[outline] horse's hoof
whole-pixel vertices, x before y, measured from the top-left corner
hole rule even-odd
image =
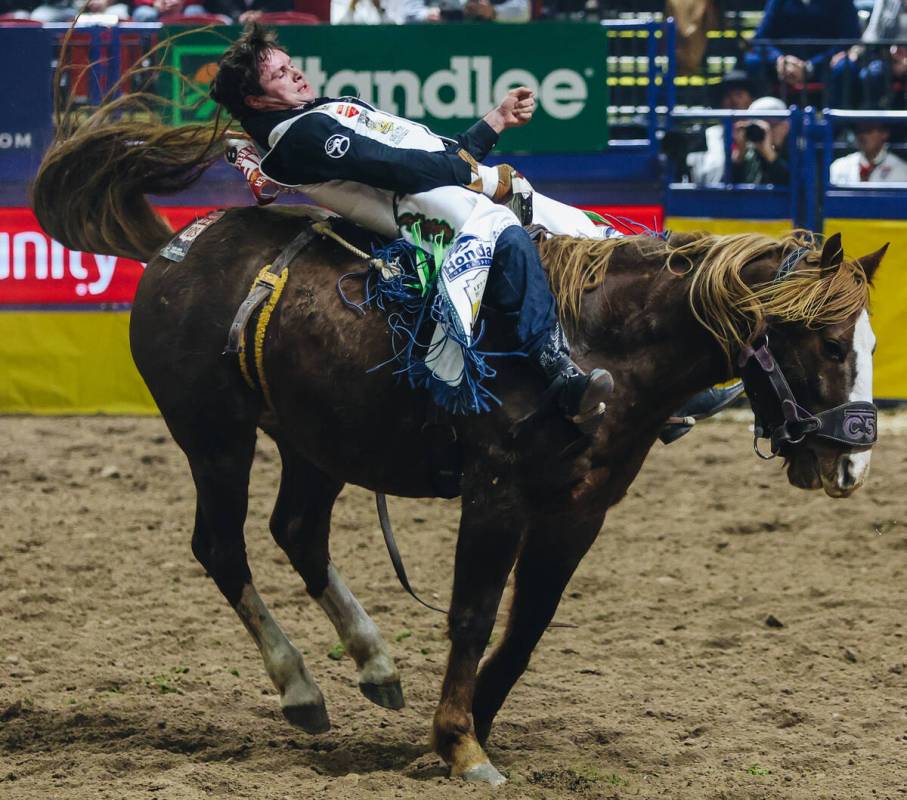
[[[401,709],[405,706],[405,702],[401,685],[399,681],[385,684],[365,683],[360,683],[359,688],[362,694],[370,701],[382,707],[393,710],[397,710]]]
[[[460,775],[465,781],[486,783],[492,786],[500,786],[506,783],[506,778],[489,762],[485,762],[469,769]]]
[[[283,715],[290,724],[301,729],[310,734],[318,734],[328,732],[331,727],[329,716],[323,703],[312,705],[289,705],[282,708]]]

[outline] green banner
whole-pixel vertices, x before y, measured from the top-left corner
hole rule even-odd
[[[526,84],[537,93],[537,110],[529,126],[505,132],[498,149],[503,152],[586,152],[603,150],[607,143],[606,30],[594,23],[535,23],[523,25],[469,24],[407,26],[281,26],[280,40],[320,96],[355,95],[385,111],[420,122],[442,135],[461,133],[498,102],[510,88]],[[179,73],[204,85],[226,45],[224,36],[235,38],[240,30],[234,26],[181,36],[168,48],[168,61]],[[214,113],[214,103],[209,101],[191,112],[176,109],[174,122],[207,119]],[[172,82],[168,91],[173,100],[186,102],[200,99],[200,94],[179,96],[178,86]],[[163,29],[164,36],[178,29]]]

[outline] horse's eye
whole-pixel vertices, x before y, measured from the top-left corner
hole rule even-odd
[[[842,362],[845,360],[846,356],[844,349],[840,343],[834,340],[828,339],[823,341],[824,354],[835,362]]]

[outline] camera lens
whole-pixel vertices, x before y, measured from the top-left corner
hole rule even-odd
[[[765,138],[766,134],[764,129],[756,123],[749,123],[745,129],[745,137],[747,141],[757,144],[762,142]]]

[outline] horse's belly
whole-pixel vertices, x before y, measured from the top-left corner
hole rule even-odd
[[[433,494],[428,473],[428,455],[422,432],[430,400],[425,392],[411,388],[403,377],[394,375],[396,363],[391,360],[390,332],[382,315],[374,311],[361,317],[339,303],[334,287],[326,281],[308,281],[296,290],[296,299],[283,308],[268,338],[266,373],[280,430],[307,459],[336,479],[389,493],[410,496],[425,496]]]

